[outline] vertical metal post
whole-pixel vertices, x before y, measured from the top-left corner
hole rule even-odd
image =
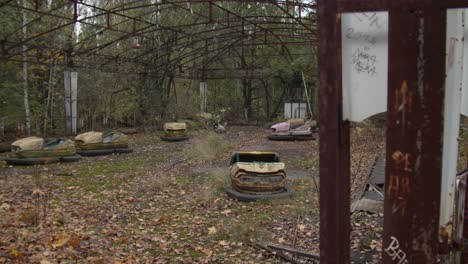
[[[455,225],[458,221],[457,217],[459,209],[454,216],[454,210],[457,205],[456,200],[456,192],[457,178],[456,180],[458,157],[458,142],[460,122],[460,105],[461,91],[463,80],[463,66],[464,54],[463,50],[464,42],[464,9],[448,9],[447,14],[446,69],[445,92],[444,115],[443,145],[442,166],[441,199],[439,228],[441,241],[439,241],[445,250],[439,250],[439,253],[444,254],[443,258],[449,263],[452,257],[447,250],[451,249],[453,241],[457,239],[457,230],[462,230],[460,225]],[[452,235],[452,227],[456,227],[454,231]],[[456,254],[457,258],[461,254]]]
[[[349,122],[342,120],[342,90],[341,67],[341,18],[337,11],[337,4],[335,0],[318,0],[318,33],[319,43],[318,52],[319,80],[320,116],[319,120],[320,128],[320,257],[320,263],[350,263],[350,155]]]
[[[391,9],[389,15],[389,67],[388,90],[386,182],[384,212],[383,263],[436,263],[438,252],[438,231],[440,200],[442,141],[445,67],[446,9],[410,10],[400,6],[401,10]]]
[[[206,81],[201,81],[200,84],[200,111],[203,112],[201,113],[206,112],[207,98],[206,91],[207,93],[207,86]]]
[[[23,96],[25,112],[25,119],[26,133],[29,137],[31,135],[31,131],[30,110],[29,104],[28,85],[28,74],[27,51],[27,47],[25,43],[22,43],[22,51],[23,73]],[[27,38],[27,23],[28,25],[26,10],[25,11],[26,5],[26,1],[22,0],[22,41],[24,42]]]
[[[65,124],[66,132],[67,134],[71,132],[71,120],[72,116],[71,109],[71,73],[69,70],[65,70],[67,71],[64,71],[64,84],[65,114]]]
[[[77,84],[78,78],[78,73],[76,72],[71,72],[70,75],[70,108],[71,112],[70,119],[71,124],[70,125],[70,134],[75,135],[77,134],[77,94],[78,82]]]

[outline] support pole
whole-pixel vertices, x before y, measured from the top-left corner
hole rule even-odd
[[[342,90],[341,67],[341,18],[337,11],[336,0],[318,0],[319,45],[318,52],[320,113],[319,123],[320,127],[320,263],[350,263],[350,151],[349,122],[342,120]]]
[[[402,10],[391,9],[389,13],[389,68],[388,91],[387,135],[386,180],[384,211],[383,263],[436,263],[438,255],[438,231],[441,183],[442,145],[445,63],[446,9]]]
[[[23,94],[25,114],[25,119],[26,133],[29,137],[31,134],[30,110],[29,106],[28,83],[28,72],[27,53],[26,55],[27,50],[27,46],[23,42],[22,47],[23,72]],[[26,0],[22,0],[22,37],[24,42],[27,38],[27,16],[25,8],[26,8]]]
[[[206,81],[201,81],[200,84],[200,110],[202,113],[206,112],[207,100],[207,95],[206,97],[207,89],[207,85]]]
[[[75,135],[77,132],[77,72],[72,72],[69,70],[64,71],[64,88],[65,102],[66,124],[66,133],[68,134]]]

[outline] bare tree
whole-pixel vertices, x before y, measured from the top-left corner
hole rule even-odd
[[[30,112],[29,106],[28,89],[28,68],[26,50],[27,52],[27,47],[25,43],[25,41],[27,37],[27,17],[25,9],[26,5],[26,0],[22,0],[22,6],[24,7],[22,10],[22,32],[23,42],[22,49],[23,71],[23,86],[24,98],[25,120],[26,132],[29,137],[31,135]]]

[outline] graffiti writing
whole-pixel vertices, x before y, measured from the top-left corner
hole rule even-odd
[[[376,66],[377,60],[377,56],[373,55],[369,53],[370,48],[366,46],[365,46],[357,48],[353,53],[351,59],[351,63],[356,71],[359,73],[366,73],[373,76],[377,74],[377,70]]]
[[[408,89],[408,85],[406,80],[404,80],[400,88],[395,90],[395,109],[400,112],[406,113],[407,112],[411,112],[412,110],[412,106],[413,102],[414,92]]]
[[[402,216],[404,216],[406,211],[407,205],[407,197],[411,191],[410,180],[410,176],[413,169],[413,156],[409,153],[405,153],[399,150],[393,152],[391,157],[394,162],[395,166],[395,172],[391,172],[389,176],[387,187],[387,195],[392,198],[392,214],[398,213]]]
[[[392,154],[392,158],[395,162],[396,166],[396,169],[399,170],[403,169],[406,172],[412,172],[413,170],[412,166],[413,162],[413,160],[412,155],[408,153],[404,153],[398,150]]]
[[[377,15],[377,13],[353,13],[354,17],[355,17],[361,22],[368,22],[369,26],[374,27],[378,29],[380,29],[382,28],[382,24],[379,20],[379,18]]]
[[[408,263],[407,256],[407,255],[401,248],[400,250],[400,245],[398,239],[392,236],[391,235],[391,240],[392,240],[389,246],[383,250],[393,259],[391,260],[396,260],[398,264],[403,264]]]
[[[346,38],[359,41],[363,41],[373,45],[377,43],[377,37],[370,34],[357,31],[353,28],[347,28],[346,31]]]

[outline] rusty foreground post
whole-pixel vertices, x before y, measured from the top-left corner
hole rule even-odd
[[[319,99],[320,115],[319,119],[320,129],[320,263],[350,263],[350,178],[349,123],[342,121],[342,99],[341,66],[341,23],[340,16],[337,12],[336,0],[318,0],[319,49],[318,61],[319,69]]]
[[[383,263],[436,263],[438,252],[438,232],[440,197],[443,116],[445,65],[446,9],[433,9],[413,10],[399,6],[399,10],[393,9],[389,10],[389,64],[387,130],[387,155],[384,219]]]

